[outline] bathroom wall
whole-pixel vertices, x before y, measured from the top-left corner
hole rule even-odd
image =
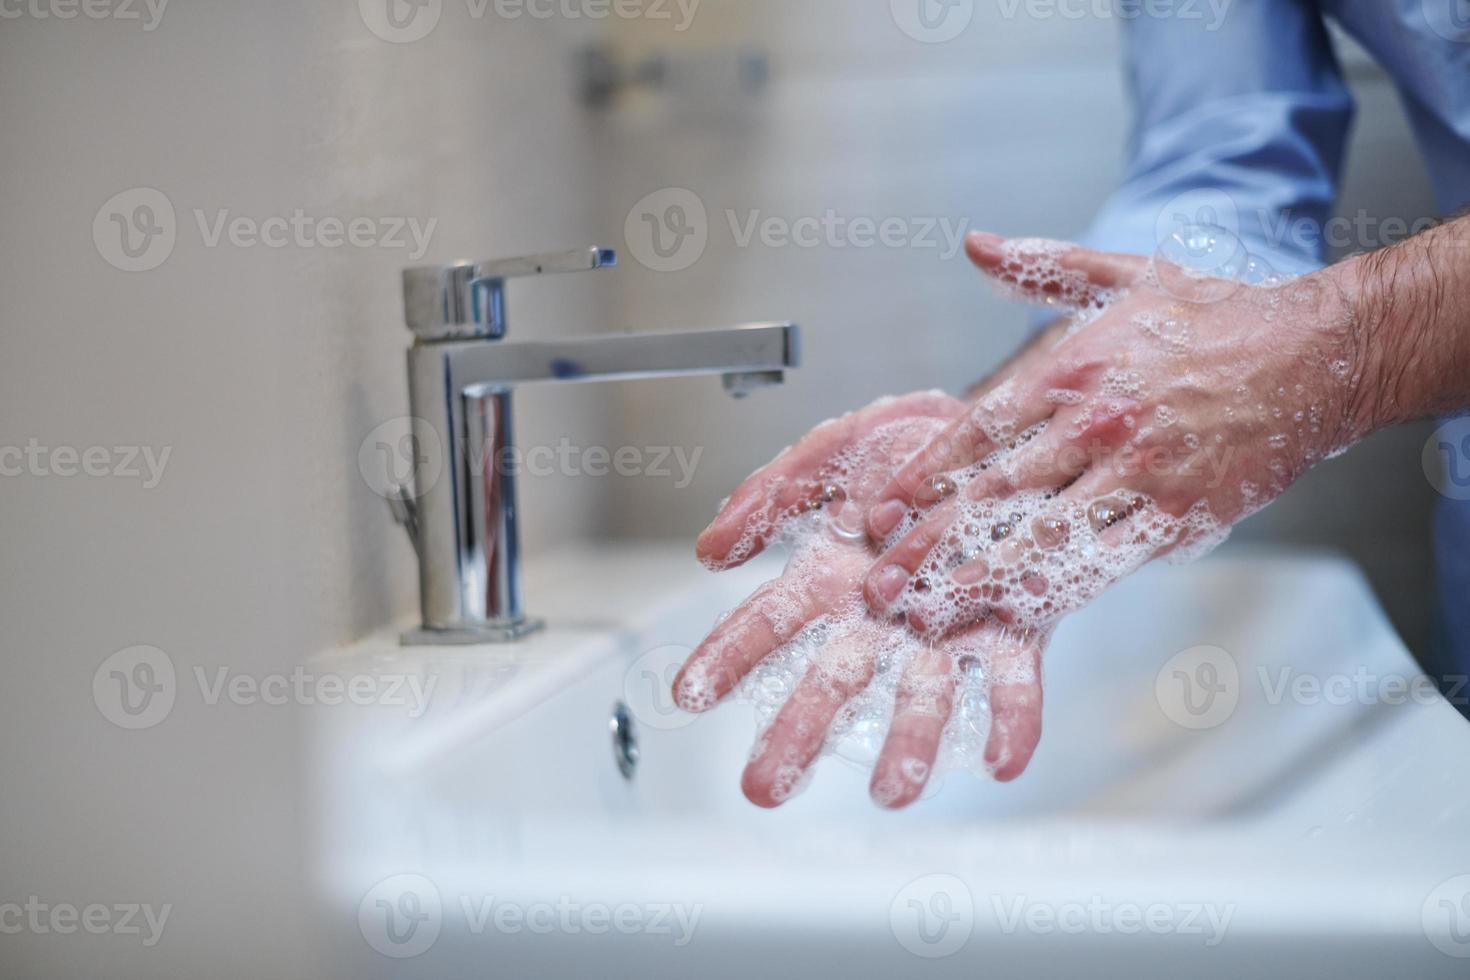
[[[702,253],[689,252],[663,272],[629,260],[621,277],[627,321],[641,325],[790,318],[802,324],[805,362],[783,388],[759,392],[739,405],[696,380],[623,389],[624,432],[705,451],[696,481],[682,491],[666,481],[628,481],[617,496],[616,531],[631,535],[693,533],[740,478],[813,425],[883,394],[932,387],[956,390],[996,366],[1025,337],[1024,313],[990,295],[960,255],[921,245],[856,247],[851,237],[807,247],[740,237],[754,215],[793,224],[801,218],[896,219],[920,243],[929,218],[1006,233],[1069,237],[1083,228],[1119,178],[1128,115],[1118,63],[1118,25],[1106,17],[1027,17],[1027,9],[1075,10],[1080,5],[973,4],[973,18],[956,37],[931,44],[906,34],[892,12],[913,4],[704,0],[690,29],[672,38],[646,22],[626,21],[618,38],[632,60],[658,51],[703,81],[630,98],[610,113],[603,131],[616,178],[604,196],[608,234],[621,229],[629,209],[659,188],[687,188],[704,204],[709,234]],[[1321,545],[1345,550],[1364,564],[1403,634],[1420,649],[1428,630],[1428,514],[1433,495],[1419,465],[1423,426],[1382,434],[1311,474],[1274,506],[1237,530],[1235,539]],[[1341,213],[1416,218],[1436,213],[1393,90],[1362,53],[1346,43],[1343,55],[1360,110],[1343,187]],[[771,82],[761,94],[745,96],[700,64],[720,64],[709,53],[742,44],[769,56]]]
[[[415,604],[413,552],[357,469],[360,446],[377,425],[406,412],[399,270],[414,261],[389,225],[396,218],[436,222],[423,261],[503,255],[589,244],[599,197],[592,133],[576,101],[572,51],[599,24],[470,17],[466,3],[445,3],[433,33],[407,44],[375,36],[355,3],[303,4],[170,3],[150,29],[150,7],[129,5],[143,20],[39,17],[11,4],[0,24],[0,214],[0,446],[107,450],[84,475],[76,459],[0,480],[0,554],[4,555],[0,765],[0,876],[8,900],[173,903],[164,942],[149,950],[123,937],[5,936],[2,974],[14,976],[314,975],[303,817],[293,799],[300,749],[291,708],[221,699],[210,705],[195,678],[286,675],[310,655],[395,619]],[[137,732],[111,725],[93,701],[93,674],[111,653],[142,643],[171,659],[179,691],[166,721]],[[611,320],[612,286],[601,273],[510,286],[512,330],[525,337],[600,328]],[[531,548],[591,532],[607,509],[603,494],[588,480],[528,480],[525,509]],[[565,432],[602,442],[611,394],[589,387],[522,398],[522,441],[552,444]],[[283,248],[251,241],[249,229],[299,210],[308,219],[369,220],[360,245],[336,244],[345,228],[287,231]],[[110,212],[155,228],[169,220],[155,198],[114,194],[156,188],[172,212],[173,245],[132,235],[145,271],[129,271]],[[147,447],[164,460],[160,480],[124,475],[137,467],[113,447]],[[221,214],[247,223],[213,237]],[[220,905],[221,882],[237,900]]]

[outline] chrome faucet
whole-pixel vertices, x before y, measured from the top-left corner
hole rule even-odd
[[[499,642],[519,638],[543,625],[525,614],[521,590],[511,393],[522,385],[706,374],[722,374],[726,390],[739,397],[758,386],[781,383],[785,368],[798,366],[798,328],[792,323],[757,323],[719,329],[619,334],[550,341],[506,342],[504,283],[508,277],[589,270],[617,264],[613,249],[592,248],[546,255],[405,269],[403,276],[406,323],[415,338],[407,353],[410,408],[414,432],[442,446],[443,465],[435,479],[424,452],[413,451],[413,484],[400,486],[388,501],[394,517],[410,533],[419,561],[421,626],[402,635],[406,645]]]

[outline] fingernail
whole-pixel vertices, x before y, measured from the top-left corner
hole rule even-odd
[[[1003,254],[1003,248],[1004,238],[989,232],[973,231],[968,234],[968,240],[975,249],[990,258],[1000,258]]]
[[[873,534],[878,538],[886,537],[900,521],[906,509],[901,500],[890,500],[873,509],[869,516],[869,525]]]
[[[875,581],[875,588],[878,593],[886,602],[891,603],[895,600],[907,582],[909,577],[907,571],[898,565],[890,565],[880,572]]]

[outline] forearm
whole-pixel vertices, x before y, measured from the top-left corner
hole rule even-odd
[[[1470,217],[1462,216],[1390,247],[1350,259],[1328,270],[1349,303],[1358,364],[1349,401],[1351,418],[1362,434],[1397,423],[1470,408]]]

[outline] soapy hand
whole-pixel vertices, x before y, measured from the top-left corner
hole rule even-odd
[[[992,771],[998,779],[1014,778],[1028,762],[1040,733],[1039,659],[1045,636],[982,626],[961,630],[937,644],[920,639],[900,624],[874,619],[866,610],[860,586],[877,552],[865,533],[867,506],[901,462],[968,408],[963,402],[937,393],[920,393],[883,401],[822,425],[745,481],[698,540],[698,555],[709,567],[724,568],[742,563],[779,538],[792,552],[784,575],[764,586],[724,619],[690,657],[673,683],[675,701],[687,711],[705,711],[734,690],[759,665],[784,702],[759,738],[741,781],[746,796],[761,806],[777,806],[798,790],[820,752],[857,727],[876,724],[888,728],[870,782],[870,793],[881,806],[902,807],[917,798],[933,771],[947,725],[970,725],[985,737],[977,758],[946,761]]]
[[[893,541],[867,575],[864,589],[874,614],[903,617],[919,632],[936,637],[987,620],[1039,631],[1151,558],[1165,554],[1190,557],[1218,545],[1231,525],[1269,502],[1311,466],[1364,434],[1353,399],[1361,366],[1349,307],[1332,269],[1296,280],[1259,285],[1189,274],[1175,265],[1040,240],[1010,240],[975,232],[966,247],[976,265],[1010,292],[1076,315],[1044,357],[1034,357],[981,396],[938,437],[907,461],[876,496],[867,521],[874,540]]]

